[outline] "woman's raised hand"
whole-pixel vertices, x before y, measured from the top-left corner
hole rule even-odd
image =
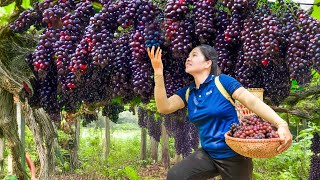
[[[153,46],[150,51],[150,48],[147,49],[148,55],[151,60],[152,66],[154,70],[154,73],[157,74],[163,74],[163,65],[161,57],[162,55],[162,51],[159,46],[156,51],[155,53],[155,47]]]

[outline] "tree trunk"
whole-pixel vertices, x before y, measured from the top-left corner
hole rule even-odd
[[[57,135],[53,124],[51,120],[47,114],[42,108],[38,109],[33,109],[29,106],[27,102],[23,104],[23,110],[27,125],[32,133],[35,141],[40,162],[40,170],[39,179],[42,180],[50,179],[50,177],[54,175],[55,165],[55,160],[54,162],[55,154],[55,149],[57,146]]]
[[[21,163],[21,159],[20,155],[26,152],[22,152],[22,145],[19,139],[17,125],[18,127],[17,122],[14,117],[16,117],[15,114],[15,109],[13,99],[13,95],[6,91],[0,88],[0,128],[3,133],[4,137],[8,140],[8,145],[11,151],[13,159],[13,170],[16,174],[19,179],[22,180],[27,179],[27,175],[26,172]]]
[[[158,160],[158,148],[159,142],[158,142],[152,137],[150,137],[150,149],[151,159],[155,161],[153,162],[157,162]]]
[[[74,135],[74,142],[73,146],[70,151],[71,151],[70,154],[70,166],[71,170],[73,170],[77,169],[79,165],[78,156],[79,145],[80,131],[80,121],[79,117],[76,118],[75,127],[75,133],[73,133]]]
[[[146,153],[147,149],[146,151],[147,137],[147,129],[145,128],[141,128],[141,145],[140,149],[141,149],[140,159],[142,160],[146,160],[147,152]]]
[[[162,123],[162,134],[161,132],[162,140],[162,159],[163,167],[164,165],[165,169],[168,169],[170,164],[169,149],[169,145],[168,140],[169,142],[169,137],[166,130],[165,126]]]
[[[105,120],[105,147],[104,158],[107,159],[110,153],[110,120],[106,115]]]
[[[4,151],[4,147],[5,149],[4,144],[5,144],[3,139],[1,137],[0,140],[0,172],[3,172],[4,158],[4,153],[3,155]]]

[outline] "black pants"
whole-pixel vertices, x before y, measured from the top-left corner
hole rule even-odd
[[[239,155],[230,158],[222,159],[216,159],[212,158],[209,154],[202,149],[198,149],[198,150],[173,166],[168,172],[167,176],[167,180],[204,180],[220,175],[225,180],[250,180],[252,177],[253,166],[252,163],[252,159]]]

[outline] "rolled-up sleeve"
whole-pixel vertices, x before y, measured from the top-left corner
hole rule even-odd
[[[187,105],[186,98],[186,92],[189,86],[185,86],[187,87],[182,88],[177,91],[176,91],[175,95],[176,94],[182,99],[185,104],[185,107]]]
[[[231,95],[239,88],[243,86],[234,78],[230,76],[223,74],[222,73],[219,77],[219,79],[221,83],[228,93]]]

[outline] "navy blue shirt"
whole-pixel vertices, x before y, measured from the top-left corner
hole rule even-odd
[[[220,159],[231,157],[237,155],[225,142],[224,134],[229,130],[232,123],[239,123],[237,116],[237,113],[234,106],[222,95],[216,86],[214,80],[215,76],[210,74],[204,82],[200,85],[199,89],[196,88],[194,83],[189,86],[182,88],[175,93],[180,96],[184,102],[188,107],[188,112],[189,120],[195,124],[198,130],[202,148],[209,153],[211,157],[215,158]],[[231,96],[235,90],[242,86],[238,81],[231,77],[222,73],[219,77],[220,82],[229,94]],[[186,100],[186,91],[190,86],[190,90],[187,104]]]

